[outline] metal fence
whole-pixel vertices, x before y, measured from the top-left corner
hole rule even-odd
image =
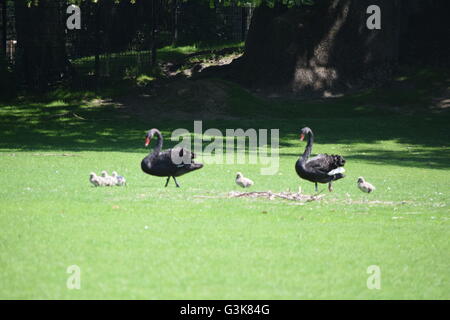
[[[16,47],[17,43],[15,31],[15,24],[14,5],[12,1],[2,1],[0,8],[0,25],[2,31],[0,36],[1,38],[1,47],[5,54],[6,58],[8,62],[13,63],[15,58]]]
[[[165,29],[161,26],[156,27],[156,38],[152,39],[152,30],[155,17],[152,12],[156,8],[138,2],[134,5],[111,2],[108,6],[101,7],[89,2],[83,2],[81,6],[83,20],[81,30],[67,31],[67,50],[70,61],[79,74],[86,75],[96,75],[103,78],[131,78],[150,71],[152,67],[152,46],[154,41],[157,47],[172,44],[171,30]],[[244,7],[230,6],[211,9],[211,14],[216,15],[215,23],[220,27],[222,25],[227,34],[221,36],[224,40],[237,42],[245,40],[249,27],[253,7]],[[186,26],[196,22],[185,19],[187,9],[182,5],[179,9],[179,21]],[[125,24],[133,17],[131,25]],[[195,37],[189,41],[195,41]]]
[[[133,4],[128,1],[101,0],[96,2],[88,1],[82,1],[80,5],[81,13],[81,29],[68,30],[65,26],[65,21],[68,16],[66,9],[70,4],[64,0],[45,3],[54,10],[56,6],[61,17],[53,28],[63,28],[66,54],[71,67],[74,78],[79,79],[81,84],[87,78],[123,79],[128,77],[132,78],[148,72],[153,68],[153,62],[152,50],[154,46],[160,47],[172,43],[171,17],[158,16],[156,5],[161,6],[158,10],[162,11],[162,6],[169,3],[162,0],[146,1],[137,1]],[[213,24],[219,29],[224,30],[219,40],[243,41],[249,28],[253,7],[243,7],[231,6],[212,9],[206,14],[215,15]],[[14,0],[2,0],[0,17],[2,29],[2,46],[8,60],[14,64],[17,57],[17,40],[15,26],[16,18]],[[186,28],[194,23],[201,23],[201,19],[196,19],[195,12],[189,21],[189,8],[183,3],[179,9],[179,22],[182,27]],[[40,40],[35,42],[35,46],[44,46],[49,44]],[[46,37],[45,32],[52,33],[47,28],[43,34],[38,36]],[[35,52],[46,52],[37,47]],[[197,41],[194,37],[188,41]],[[88,80],[87,85],[92,85]]]

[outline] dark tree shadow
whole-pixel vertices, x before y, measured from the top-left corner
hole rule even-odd
[[[305,143],[299,143],[298,135],[302,127],[309,126],[315,133],[315,151],[333,153],[335,150],[325,150],[321,145],[338,144],[350,147],[343,154],[349,161],[356,159],[378,164],[391,164],[412,167],[435,168],[450,168],[450,158],[448,117],[427,114],[423,117],[417,116],[386,115],[380,116],[361,116],[350,113],[342,114],[339,110],[319,118],[308,118],[308,110],[299,108],[296,114],[286,119],[262,117],[258,114],[230,120],[203,120],[203,131],[209,128],[217,128],[225,135],[226,129],[247,128],[262,129],[280,129],[280,147],[292,147],[292,151],[281,155],[297,156],[304,151]],[[111,103],[104,105],[86,107],[78,104],[67,105],[61,102],[57,102],[50,105],[39,103],[0,107],[0,149],[27,151],[114,151],[148,153],[143,144],[145,131],[154,127],[161,129],[165,138],[164,148],[168,148],[178,143],[170,141],[170,136],[175,129],[184,128],[193,133],[194,120],[162,120],[156,116],[152,119],[152,109],[149,105],[148,117],[138,117],[123,111],[120,105]],[[384,150],[383,142],[392,140],[404,145],[404,149],[396,151]],[[359,149],[358,144],[372,144],[373,148],[365,146]],[[211,142],[203,141],[203,148]],[[167,110],[168,115],[172,110]]]

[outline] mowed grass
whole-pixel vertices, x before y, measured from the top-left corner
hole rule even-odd
[[[179,178],[179,190],[172,183],[164,189],[165,179],[148,176],[141,172],[140,161],[148,151],[143,146],[143,132],[153,127],[161,128],[166,137],[176,128],[193,129],[193,121],[148,122],[121,113],[110,106],[92,106],[61,101],[47,103],[20,102],[1,105],[0,178],[0,298],[7,299],[291,299],[450,299],[450,247],[449,238],[450,166],[448,116],[428,114],[408,116],[375,112],[360,114],[360,105],[347,105],[344,112],[323,112],[319,103],[315,112],[308,103],[295,102],[295,111],[286,119],[243,116],[240,120],[204,121],[203,128],[232,128],[280,128],[280,150],[279,171],[274,175],[260,175],[264,164],[207,164],[203,169]],[[314,185],[297,177],[293,166],[306,144],[298,142],[298,132],[306,124],[316,132],[315,152],[341,153],[347,160],[347,177],[335,183],[333,194],[325,190],[323,200],[303,204],[280,200],[226,198],[229,191],[240,191],[233,181],[238,170],[255,181],[254,191],[297,191],[300,185],[304,194],[313,194]],[[94,188],[88,182],[88,172],[117,171],[128,179],[128,187]],[[70,275],[66,272],[71,264],[81,267],[81,290],[69,290],[65,284]],[[367,267],[378,265],[381,271],[381,290],[369,290]],[[357,176],[363,176],[377,187],[376,192],[367,196],[356,188]],[[323,108],[340,108],[339,101],[324,102]]]

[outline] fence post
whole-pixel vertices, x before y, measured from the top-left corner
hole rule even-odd
[[[7,0],[3,0],[2,3],[2,48],[4,51],[6,57],[7,54]]]
[[[173,34],[172,45],[176,45],[178,41],[178,35],[179,19],[180,9],[179,0],[174,0],[174,19]]]
[[[157,0],[152,0],[152,21],[151,26],[152,30],[151,35],[151,65],[154,66],[156,65],[156,56],[157,52],[156,39],[157,18],[156,9],[158,5],[156,3]]]
[[[97,2],[93,5],[95,5],[95,40],[95,68],[95,84],[97,88],[99,84],[100,74],[100,39],[101,41],[100,34],[100,4],[101,3]]]

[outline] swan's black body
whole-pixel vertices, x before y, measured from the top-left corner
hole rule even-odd
[[[195,154],[183,148],[178,148],[161,151],[163,143],[163,139],[162,135],[158,129],[153,129],[147,132],[146,140],[146,147],[149,143],[155,134],[158,139],[157,144],[152,153],[151,153],[142,160],[141,167],[144,172],[150,175],[162,177],[167,177],[166,188],[171,176],[174,180],[178,188],[179,186],[175,178],[185,174],[189,172],[197,170],[203,167],[203,164],[198,163],[194,163]],[[172,155],[177,155],[178,158],[182,158],[188,160],[177,164],[172,161]]]
[[[304,136],[308,135],[308,142],[303,154],[296,163],[295,168],[297,173],[301,178],[315,183],[316,193],[317,191],[317,183],[329,183],[329,190],[332,191],[332,181],[338,180],[345,177],[342,173],[330,174],[330,171],[337,169],[345,165],[345,159],[339,155],[320,154],[315,157],[308,159],[311,154],[314,140],[314,136],[312,130],[306,126],[301,132],[301,139],[303,140]]]

